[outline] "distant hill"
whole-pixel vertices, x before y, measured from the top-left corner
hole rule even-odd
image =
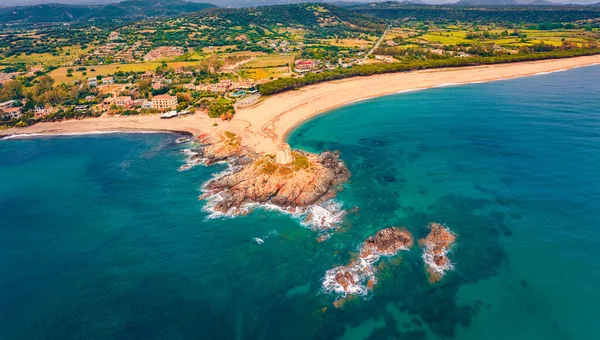
[[[522,4],[502,5],[494,5],[488,0],[483,0],[486,4],[471,5],[466,3],[462,5],[451,4],[434,6],[430,5],[403,5],[396,2],[374,3],[350,7],[354,10],[369,15],[388,20],[402,20],[431,21],[438,23],[445,23],[457,21],[486,23],[499,22],[519,24],[523,22],[534,23],[563,22],[600,18],[600,7],[563,5],[559,6],[526,6]],[[472,2],[481,0],[468,0]],[[512,2],[517,0],[508,0]]]
[[[0,8],[0,22],[7,23],[34,23],[63,22],[77,22],[95,20],[136,19],[141,19],[164,16],[174,16],[186,13],[202,11],[204,9],[216,7],[214,4],[190,2],[182,0],[131,0],[114,4],[82,6],[78,5],[56,4],[47,4],[27,6],[9,7]]]
[[[524,5],[537,6],[563,6],[563,4],[558,3],[550,1],[544,0],[535,0],[533,1],[526,2],[522,2],[520,3]]]
[[[337,27],[341,30],[383,30],[386,26],[383,20],[362,14],[356,11],[325,3],[300,3],[302,4],[279,5],[238,8],[211,8],[198,13],[189,14],[184,17],[188,20],[195,17],[202,21],[198,22],[213,27],[224,27],[257,25],[263,27],[280,24],[286,26],[297,25],[309,27]]]
[[[517,6],[521,4],[515,0],[461,0],[453,4],[455,5],[466,6]]]

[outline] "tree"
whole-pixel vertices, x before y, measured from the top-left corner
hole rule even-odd
[[[0,90],[0,101],[17,100],[24,98],[23,91],[23,86],[21,82],[17,80],[9,80]]]
[[[221,117],[221,119],[226,120],[222,117],[228,118],[226,117],[233,117],[233,114],[235,114],[235,110],[232,103],[229,101],[224,99],[220,99],[213,102],[210,106],[208,110],[208,115],[212,118],[216,118]]]

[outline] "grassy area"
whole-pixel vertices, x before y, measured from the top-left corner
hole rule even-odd
[[[245,79],[257,80],[277,78],[287,78],[291,77],[288,67],[267,67],[263,68],[241,69],[237,73]]]
[[[424,40],[428,42],[436,43],[440,43],[446,45],[455,45],[457,44],[474,42],[465,38],[467,32],[458,32],[442,33],[433,33],[425,34],[420,37],[414,39],[420,39]]]
[[[202,52],[205,53],[223,52],[224,51],[229,48],[232,49],[236,49],[236,45],[227,45],[223,46],[219,46],[207,47],[202,48]]]
[[[294,55],[263,55],[257,57],[248,63],[244,64],[244,68],[257,68],[274,67],[278,67],[286,65],[291,65],[294,61],[295,58]]]
[[[81,55],[87,53],[78,46],[72,46],[64,49],[60,54],[55,56],[50,53],[34,54],[27,55],[23,53],[19,55],[14,55],[1,60],[0,62],[4,64],[8,64],[25,63],[31,65],[37,65],[56,66],[65,64],[76,59]]]
[[[376,39],[367,40],[363,39],[322,39],[321,41],[326,44],[334,46],[345,47],[355,47],[359,48],[364,49],[371,47]]]
[[[72,78],[67,76],[67,70],[70,68],[77,70],[76,66],[58,68],[47,74],[56,80],[57,83],[69,82],[75,80],[83,80],[92,77],[109,75],[119,71],[128,72],[143,72],[157,69],[155,68],[161,64],[158,62],[143,62],[145,63],[125,64],[120,64],[98,65],[86,66],[87,70],[82,72],[74,70]],[[172,63],[167,63],[170,67],[177,68],[185,66],[190,66],[199,64],[199,62],[170,62]],[[86,75],[82,74],[86,71]]]

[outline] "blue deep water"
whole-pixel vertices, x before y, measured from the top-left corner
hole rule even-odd
[[[176,171],[185,161],[171,134],[121,134],[0,141],[0,339],[600,339],[597,311],[600,300],[600,66],[551,74],[482,84],[440,88],[373,99],[340,108],[305,123],[290,136],[291,146],[313,152],[339,149],[353,176],[338,197],[346,209],[357,207],[327,241],[317,242],[318,235],[287,215],[262,210],[234,219],[208,219],[199,198],[201,185],[225,165]],[[364,238],[387,226],[406,226],[418,239],[426,236],[428,222],[443,222],[459,236],[450,256],[455,268],[436,284],[429,284],[418,247],[382,262],[373,294],[347,302],[340,310],[331,305],[337,296],[322,291],[321,283],[327,269],[350,262]],[[263,244],[254,243],[255,236],[264,240]]]

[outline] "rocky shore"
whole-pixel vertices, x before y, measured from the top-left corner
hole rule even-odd
[[[423,239],[419,240],[419,244],[423,249],[423,258],[430,283],[434,283],[441,280],[446,271],[452,269],[453,265],[448,257],[448,252],[456,240],[456,236],[445,225],[438,223],[432,223],[427,227],[430,228],[430,233]]]
[[[409,231],[405,228],[391,227],[379,231],[374,235],[366,239],[361,246],[359,258],[344,266],[340,266],[326,271],[323,287],[326,291],[330,291],[339,293],[343,296],[334,302],[334,306],[337,308],[341,307],[345,302],[357,295],[364,295],[373,289],[377,282],[375,275],[376,271],[374,264],[383,256],[391,256],[395,255],[402,250],[409,250],[414,244],[413,237]]]
[[[327,151],[317,155],[282,148],[283,155],[259,154],[241,143],[241,137],[229,132],[217,135],[200,135],[199,140],[203,145],[190,151],[188,163],[202,163],[209,165],[219,162],[226,162],[231,166],[229,170],[207,182],[203,188],[204,194],[199,198],[209,200],[210,209],[223,214],[236,215],[248,213],[254,206],[267,205],[292,213],[303,213],[307,220],[328,218],[317,216],[321,210],[309,209],[313,206],[322,204],[334,198],[351,175],[345,165],[340,159],[338,153]],[[331,227],[331,223],[322,223],[322,227]]]

